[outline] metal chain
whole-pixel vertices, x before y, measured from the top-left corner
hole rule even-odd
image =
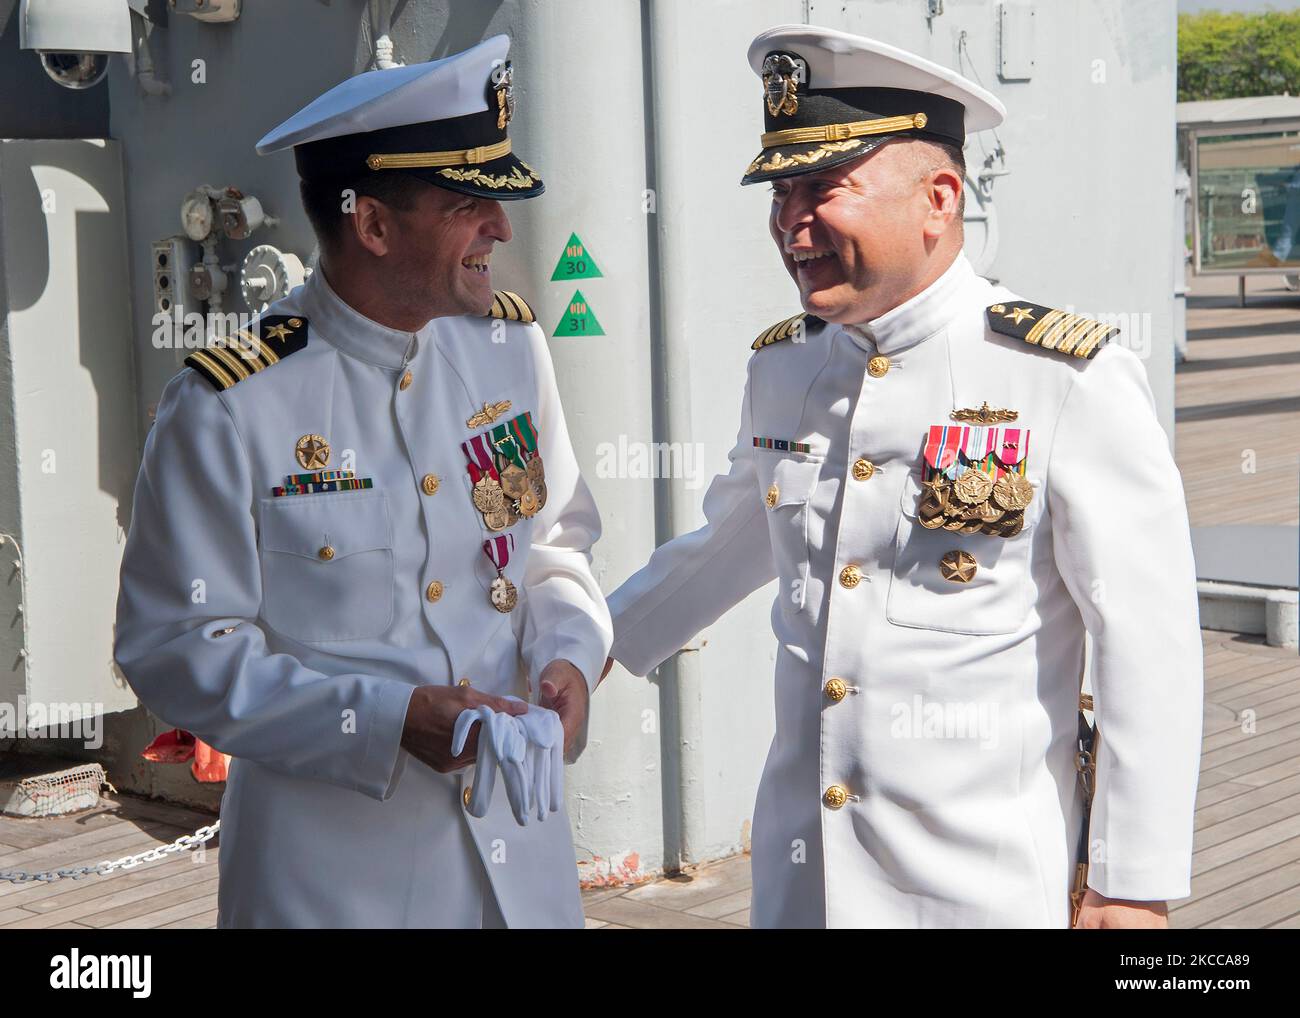
[[[34,873],[18,870],[0,870],[0,881],[23,883],[35,881],[50,882],[65,878],[79,880],[91,875],[105,875],[119,869],[125,870],[203,845],[217,834],[220,828],[220,820],[213,824],[200,827],[192,834],[183,835],[168,845],[158,846],[149,850],[111,862],[105,860],[94,866],[82,866]]]

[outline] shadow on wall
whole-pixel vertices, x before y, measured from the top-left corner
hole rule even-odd
[[[5,273],[7,278],[6,316],[22,315],[44,298],[76,312],[76,319],[59,319],[74,335],[49,335],[49,345],[60,350],[76,349],[77,367],[89,377],[96,396],[98,424],[94,431],[100,444],[95,456],[99,488],[119,502],[124,530],[134,482],[134,455],[124,456],[116,440],[123,402],[134,403],[133,388],[122,389],[124,359],[129,366],[133,331],[129,289],[125,275],[105,271],[106,251],[118,265],[125,265],[126,245],[120,160],[93,140],[33,148],[19,143],[5,143],[0,161],[0,200],[3,204]],[[76,265],[62,267],[62,277],[49,258],[52,250],[76,252]],[[46,293],[51,286],[66,290],[75,286],[75,293]],[[60,370],[74,370],[72,362],[60,365]],[[71,236],[56,235],[66,228]]]

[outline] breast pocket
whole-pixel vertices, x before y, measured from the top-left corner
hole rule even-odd
[[[973,635],[994,635],[1015,632],[1023,623],[1031,606],[1030,555],[1034,523],[1041,510],[1041,495],[1034,480],[1035,496],[1026,510],[1023,530],[1011,538],[925,528],[917,521],[917,508],[922,490],[916,473],[910,473],[902,491],[894,561],[886,609],[887,620],[896,625]]]
[[[374,638],[384,633],[392,622],[394,570],[392,539],[386,494],[372,491],[293,496],[261,500],[260,535],[263,593],[262,615],[271,628],[291,638],[307,643]]]
[[[821,460],[769,454],[757,455],[757,471],[768,521],[771,547],[781,586],[779,598],[783,611],[791,615],[803,611],[806,605],[809,570],[809,503],[821,469]]]

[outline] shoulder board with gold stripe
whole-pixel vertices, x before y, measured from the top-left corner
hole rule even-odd
[[[492,306],[489,313],[490,317],[526,323],[533,323],[536,319],[533,310],[523,298],[515,292],[503,291],[494,291]]]
[[[795,336],[800,330],[800,326],[809,327],[822,323],[822,318],[802,312],[796,315],[770,326],[758,335],[751,345],[751,349],[755,351],[772,344]]]
[[[1058,353],[1089,360],[1112,338],[1120,333],[1120,328],[1087,317],[1035,304],[1018,302],[992,304],[986,311],[988,326],[994,331]]]
[[[308,322],[306,318],[290,315],[269,315],[258,319],[250,328],[190,354],[183,362],[204,377],[218,390],[225,390],[256,373],[264,370],[305,347],[308,341]]]

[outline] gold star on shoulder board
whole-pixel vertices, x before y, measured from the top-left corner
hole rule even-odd
[[[1034,320],[1034,317],[1029,308],[1013,307],[1011,312],[1002,316],[1007,319],[1012,319],[1014,324],[1019,325],[1023,321],[1027,319]]]
[[[283,341],[285,337],[291,334],[291,330],[287,327],[283,325],[277,325],[266,328],[265,335],[279,341]]]

